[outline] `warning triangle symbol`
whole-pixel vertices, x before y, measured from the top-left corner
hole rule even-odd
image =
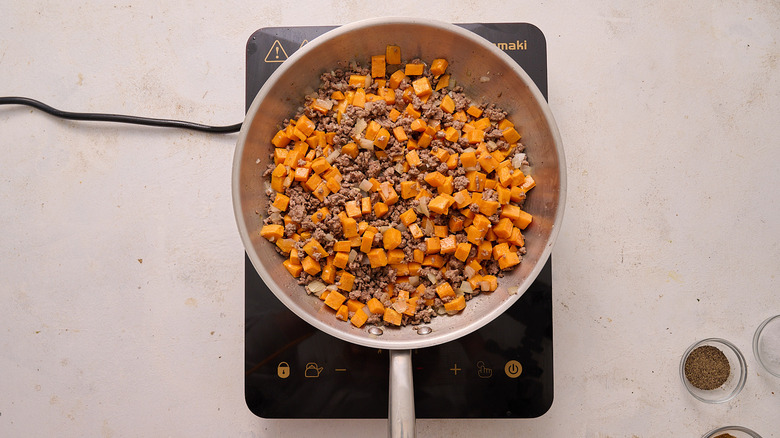
[[[264,60],[267,63],[281,62],[285,61],[288,57],[286,53],[279,40],[275,40],[266,56]]]

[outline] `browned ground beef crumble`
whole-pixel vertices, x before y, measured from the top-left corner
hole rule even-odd
[[[444,140],[444,130],[448,127],[462,128],[464,123],[453,119],[453,115],[442,110],[439,105],[446,92],[455,101],[455,113],[474,105],[484,110],[482,116],[499,123],[507,114],[495,105],[473,102],[465,96],[461,86],[434,91],[425,104],[413,93],[412,104],[427,122],[440,121],[440,128],[429,147],[416,150],[423,164],[410,168],[406,173],[397,171],[396,167],[407,151],[406,146],[391,135],[385,151],[387,158],[377,158],[372,150],[361,150],[356,159],[342,153],[332,164],[342,172],[341,190],[328,195],[323,202],[297,184],[293,184],[285,193],[290,198],[288,213],[292,222],[284,227],[284,237],[289,238],[298,232],[307,231],[331,254],[335,242],[341,239],[342,226],[338,216],[347,201],[359,201],[368,195],[373,205],[382,201],[378,192],[366,193],[357,186],[363,181],[372,178],[392,184],[397,193],[401,193],[400,182],[416,179],[423,186],[426,173],[437,171],[453,178],[453,187],[456,193],[469,185],[463,167],[459,165],[451,170],[430,153],[442,148],[451,154],[462,153],[471,146],[464,135],[455,143]],[[330,100],[333,92],[351,89],[347,82],[351,74],[370,75],[370,70],[351,63],[321,75],[321,85],[315,95],[306,96],[306,104],[298,109],[293,118],[305,115],[316,124],[316,130],[335,133],[333,148],[337,150],[354,140],[349,136],[358,120],[374,120],[389,131],[400,125],[411,139],[419,135],[409,127],[414,118],[403,112],[408,102],[402,98],[404,90],[412,84],[407,76],[395,91],[396,105],[389,105],[383,100],[366,102],[365,109],[349,105],[339,124],[332,112],[325,116],[311,109],[308,104],[314,99]],[[386,306],[392,305],[387,290],[388,284],[395,283],[395,289],[413,291],[416,287],[408,282],[396,283],[396,272],[390,265],[371,269],[366,254],[358,251],[345,270],[355,276],[353,288],[348,297],[365,303],[374,296]],[[423,267],[418,279],[426,288],[413,316],[403,315],[403,325],[428,322],[439,313],[444,302],[434,293],[439,280],[447,280],[456,290],[465,279],[463,262],[450,256],[443,274],[438,268]],[[399,215],[409,209],[417,208],[420,200],[400,198],[383,218],[377,218],[373,211],[361,219],[376,227],[391,226],[402,230],[402,241],[399,247],[411,261],[414,248],[425,250],[425,239],[414,239],[406,228],[399,225]],[[489,151],[508,150],[510,145],[495,124],[484,132]],[[504,276],[493,258],[481,262],[486,274]],[[433,215],[434,225],[447,225],[451,215],[461,216],[460,212],[453,208],[448,215]],[[322,221],[315,224],[310,217],[324,206],[330,210]],[[306,285],[319,278],[302,271],[298,284]],[[280,218],[269,213],[263,223],[285,224]],[[487,188],[483,193],[484,200],[496,200],[496,192]],[[395,122],[391,120],[388,114],[393,107],[402,113]],[[368,319],[368,324],[381,324],[382,316],[373,314]],[[306,256],[302,248],[306,242],[300,241],[294,245],[302,258]],[[426,64],[424,75],[435,85],[435,79]],[[373,246],[382,246],[382,234],[377,232]],[[481,293],[477,287],[472,293],[465,293],[466,301]],[[275,166],[272,160],[263,176],[269,177]],[[456,233],[458,243],[467,241],[465,233]],[[369,94],[378,90],[374,81],[365,91]],[[524,147],[519,142],[511,154],[522,153]],[[499,222],[497,213],[489,217],[493,226]],[[433,306],[426,306],[422,301],[434,299]],[[472,245],[470,257],[476,256],[476,245]],[[518,249],[520,255],[525,254],[525,246]],[[283,126],[289,125],[290,119],[284,119]],[[273,196],[275,192],[269,188],[268,195]],[[436,189],[426,186],[435,195]],[[425,230],[428,238],[431,230]],[[392,73],[388,65],[388,75]]]

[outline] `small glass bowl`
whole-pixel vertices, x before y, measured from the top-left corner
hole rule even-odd
[[[715,338],[707,338],[699,341],[690,346],[682,356],[680,364],[680,377],[684,385],[692,396],[701,401],[708,403],[723,403],[735,397],[743,388],[745,384],[747,376],[747,367],[746,362],[742,354],[737,347],[730,342],[723,339]],[[724,384],[717,388],[712,390],[704,390],[697,388],[691,384],[685,376],[685,363],[690,353],[695,349],[702,346],[712,346],[721,350],[729,361],[730,371],[729,377]]]
[[[751,430],[741,426],[727,426],[715,429],[705,434],[702,438],[715,438],[722,434],[726,434],[727,433],[734,436],[736,438],[762,438],[757,433]]]
[[[767,319],[759,325],[753,338],[753,351],[757,360],[765,370],[776,377],[780,377],[780,314]]]

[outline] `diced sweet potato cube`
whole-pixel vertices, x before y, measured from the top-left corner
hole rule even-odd
[[[354,143],[349,143],[343,146],[342,145],[341,151],[342,153],[348,155],[353,158],[356,158],[359,152],[357,145]]]
[[[450,217],[448,225],[449,231],[454,232],[462,231],[465,227],[465,221],[463,217],[452,215]]]
[[[495,170],[499,163],[493,155],[488,153],[488,154],[481,154],[478,160],[482,169],[487,173],[489,173]]]
[[[365,304],[358,300],[348,299],[346,303],[347,309],[348,307],[349,312],[356,312],[366,306],[365,305]]]
[[[401,184],[401,199],[407,199],[415,197],[419,193],[418,189],[418,185],[417,181],[402,181]],[[413,150],[409,152],[414,152]],[[407,157],[408,159],[408,154]]]
[[[532,221],[532,215],[520,209],[519,213],[518,218],[513,221],[514,225],[521,229],[525,229]]]
[[[498,264],[500,269],[507,269],[520,263],[519,255],[515,252],[509,252],[498,260]]]
[[[461,295],[450,301],[444,304],[444,309],[449,313],[456,313],[462,310],[466,307],[466,303],[465,296]]]
[[[337,311],[336,314],[336,318],[340,320],[347,321],[348,319],[348,315],[349,311],[347,306],[345,305],[341,305]]]
[[[328,264],[323,267],[320,276],[323,281],[329,284],[334,284],[335,282],[336,269],[334,265]]]
[[[310,256],[306,256],[308,257],[304,258],[301,264],[304,271],[311,275],[316,275],[321,271],[321,267],[319,263]]]
[[[416,95],[419,97],[429,96],[433,92],[430,82],[427,77],[422,77],[412,81],[412,86]]]
[[[486,240],[479,243],[477,249],[477,260],[490,260],[492,253],[492,244]]]
[[[290,273],[293,277],[299,277],[303,269],[302,265],[292,263],[290,260],[285,260],[282,264]]]
[[[416,249],[414,250],[413,251],[413,258],[414,262],[418,263],[422,263],[424,259],[425,255],[425,254],[422,250]]]
[[[443,267],[447,260],[442,256],[438,254],[432,254],[430,255],[426,255],[423,260],[422,263],[423,266],[432,266],[438,268]]]
[[[454,101],[449,95],[445,95],[441,102],[439,106],[444,112],[449,113],[451,114],[454,110],[455,109],[455,105]]]
[[[287,196],[281,193],[276,192],[276,196],[274,201],[272,204],[273,206],[281,211],[286,211],[289,204],[290,198]]]
[[[384,78],[386,71],[386,55],[376,55],[371,57],[371,74],[373,78]]]
[[[449,74],[445,74],[440,76],[435,88],[436,91],[438,91],[449,86],[450,75]]]
[[[400,326],[402,321],[402,315],[391,307],[387,307],[384,311],[383,320],[384,322],[398,326]]]
[[[446,69],[448,65],[448,61],[443,58],[436,58],[431,62],[430,71],[434,76],[438,76],[445,73]]]
[[[414,223],[410,225],[409,224],[408,229],[413,238],[418,239],[420,238],[424,235],[418,224]]]
[[[376,298],[371,298],[366,304],[370,312],[374,314],[384,314],[385,308],[381,301],[380,301]]]
[[[508,127],[502,131],[504,139],[509,143],[512,144],[512,143],[516,143],[521,139],[521,135],[518,132],[514,127]]]
[[[347,272],[342,271],[341,275],[337,284],[338,288],[347,291],[351,291],[353,287],[355,276]]]
[[[373,242],[374,237],[376,233],[370,230],[368,230],[362,235],[360,249],[362,252],[367,253],[371,250]]]
[[[405,65],[405,69],[404,73],[408,76],[422,75],[424,71],[424,64],[414,63],[408,63]]]
[[[363,197],[361,200],[361,212],[363,215],[367,215],[371,213],[372,207],[371,202],[369,197]]]
[[[333,264],[335,266],[342,269],[345,269],[348,263],[349,258],[349,254],[346,252],[337,252],[334,257]]]
[[[322,245],[316,240],[311,240],[303,246],[303,250],[310,256],[316,253],[323,257],[327,256],[328,254]]]
[[[479,245],[483,241],[486,231],[481,231],[472,224],[472,225],[466,227],[465,229],[467,237],[467,241],[476,245]]]
[[[393,135],[399,142],[403,142],[408,140],[408,137],[402,126],[398,126],[394,128],[393,129]]]
[[[471,248],[471,244],[466,242],[458,244],[455,252],[454,257],[461,261],[465,262],[469,256]]]
[[[485,216],[480,214],[476,214],[473,219],[472,224],[475,227],[480,231],[484,233],[491,227],[491,223],[489,219]]]
[[[387,256],[385,250],[381,248],[374,248],[367,253],[370,264],[372,268],[382,267],[387,265]]]
[[[262,227],[260,233],[261,237],[263,237],[273,242],[277,239],[281,238],[284,234],[284,226],[276,224],[267,224]]]
[[[382,127],[377,134],[374,140],[373,145],[381,149],[385,149],[390,139],[391,134],[386,128]]]
[[[348,238],[358,236],[358,230],[357,221],[352,218],[346,217],[341,220],[344,237]]]
[[[445,139],[451,142],[457,142],[460,137],[460,132],[455,128],[453,127],[449,127],[444,131],[444,135]]]
[[[398,247],[402,240],[402,233],[398,229],[392,228],[388,228],[383,234],[383,247],[388,250],[392,250]]]
[[[426,246],[426,254],[432,254],[439,253],[441,249],[440,237],[432,237],[430,238],[426,238],[425,242]]]
[[[485,292],[494,291],[497,287],[497,277],[493,275],[484,275],[481,280],[479,284],[482,291]]]
[[[505,239],[509,238],[511,236],[513,225],[512,221],[508,217],[504,217],[499,220],[499,222],[493,227],[493,231],[498,238]]]
[[[382,202],[377,202],[379,203],[374,204],[374,211],[376,218],[380,218],[387,214],[389,210],[388,205]]]
[[[452,287],[449,283],[445,282],[443,282],[437,286],[435,290],[437,294],[440,298],[451,297],[449,296],[454,296],[456,295]]]
[[[524,239],[522,233],[519,228],[515,227],[514,229],[513,227],[512,233],[509,239],[508,238],[509,243],[520,247],[524,246]]]
[[[403,213],[399,216],[399,220],[406,226],[408,227],[417,220],[418,217],[413,209],[409,209]]]
[[[351,318],[350,321],[354,326],[359,328],[363,326],[367,320],[368,319],[368,315],[366,315],[362,308],[356,311]]]
[[[310,136],[315,130],[316,126],[309,118],[304,115],[302,115],[298,120],[296,124],[296,128],[300,130],[306,137]]]
[[[446,238],[449,234],[447,225],[434,225],[434,236],[442,238]]]
[[[429,211],[442,215],[447,214],[449,206],[448,199],[443,195],[439,195],[434,198],[428,203],[428,207]]]
[[[456,251],[456,247],[457,243],[455,235],[450,235],[445,238],[441,239],[440,244],[441,248],[440,249],[440,254],[452,254]]]
[[[393,187],[391,183],[385,181],[380,184],[379,191],[380,196],[385,204],[391,205],[397,202],[399,198]]]
[[[482,214],[489,217],[493,215],[497,212],[500,205],[498,201],[491,201],[481,200],[479,204],[479,209]]]
[[[399,69],[390,75],[387,85],[392,91],[398,88],[400,84],[406,77],[405,73],[403,69]]]
[[[394,45],[387,45],[386,48],[385,59],[386,57],[386,63],[390,65],[396,65],[401,63],[401,50],[400,46]]]
[[[437,171],[429,173],[425,175],[424,180],[430,185],[434,187],[438,187],[444,183],[445,177],[444,175]]]
[[[405,258],[405,254],[403,250],[399,249],[392,249],[388,251],[388,264],[398,264],[402,262]]]
[[[422,163],[416,150],[411,150],[406,154],[405,158],[409,165],[413,167],[417,167],[418,166]]]
[[[501,258],[506,254],[510,252],[509,245],[509,244],[505,242],[495,245],[492,249],[492,258],[497,261]]]

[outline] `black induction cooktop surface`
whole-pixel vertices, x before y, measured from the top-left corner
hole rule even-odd
[[[317,330],[288,310],[265,285],[245,254],[245,397],[248,408],[258,416],[266,418],[387,418],[389,358],[388,352],[354,345],[340,340]],[[530,418],[542,415],[549,410],[553,400],[553,359],[551,260],[547,264],[534,283],[510,309],[489,324],[472,334],[442,345],[413,351],[413,373],[417,418]],[[246,103],[247,109],[265,81],[282,62],[300,47],[333,27],[324,26],[262,27],[251,36],[247,45]],[[546,98],[547,91],[546,41],[542,31],[529,23],[506,23],[478,24],[459,24],[490,41],[509,54],[529,75]]]

